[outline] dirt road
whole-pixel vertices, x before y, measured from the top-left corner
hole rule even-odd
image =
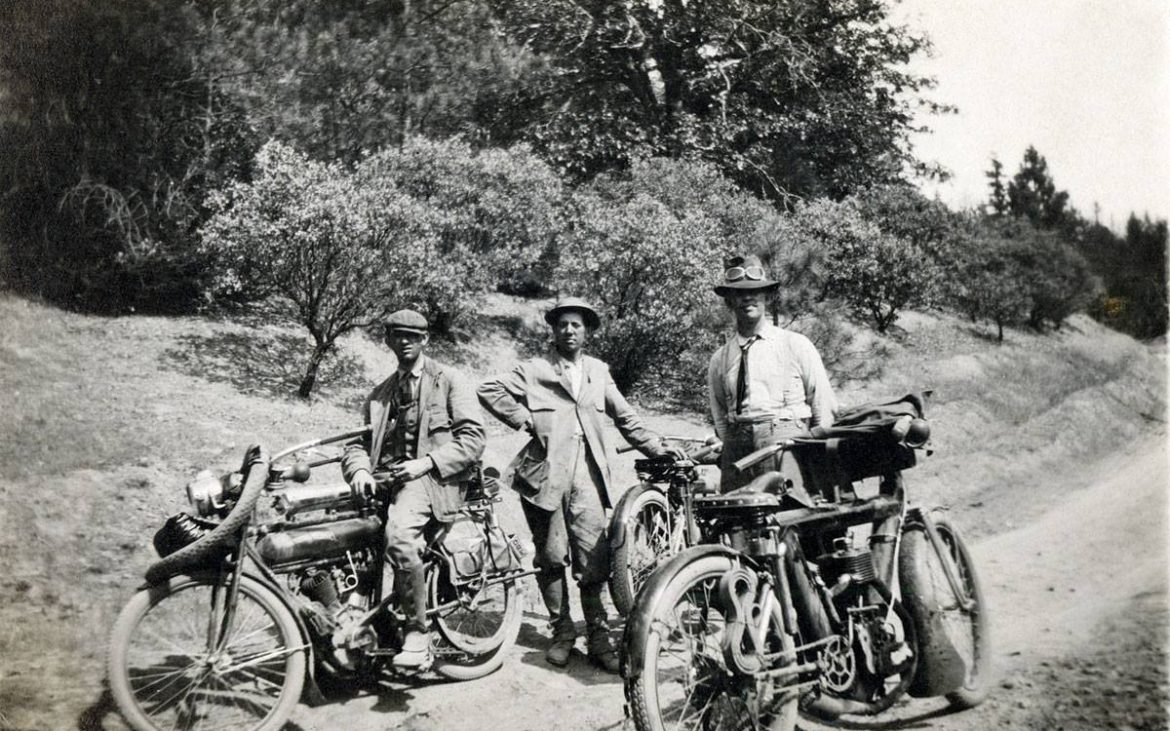
[[[1088,488],[1071,495],[1036,522],[978,543],[975,548],[993,614],[998,680],[990,702],[967,713],[947,715],[937,700],[907,701],[880,718],[850,721],[853,728],[915,727],[960,730],[998,727],[1088,729],[1114,728],[1159,729],[1165,726],[1166,679],[1161,660],[1164,644],[1166,576],[1167,470],[1165,439],[1162,435],[1099,466],[1098,479]],[[299,709],[293,720],[303,731],[390,729],[557,731],[616,729],[624,727],[623,699],[619,680],[588,667],[583,656],[576,656],[567,671],[551,669],[543,660],[542,614],[530,611],[520,641],[502,671],[473,683],[412,685],[387,682],[348,697],[335,695],[325,706]]]

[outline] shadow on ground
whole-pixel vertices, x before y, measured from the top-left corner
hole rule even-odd
[[[163,366],[184,374],[216,383],[229,383],[242,393],[255,393],[280,398],[294,397],[301,381],[311,348],[304,340],[287,335],[281,336],[252,331],[247,333],[223,332],[212,335],[186,335],[178,338],[178,345],[163,354]],[[332,354],[326,358],[319,371],[317,381],[319,391],[326,392],[349,388],[368,388],[362,365],[355,356]]]

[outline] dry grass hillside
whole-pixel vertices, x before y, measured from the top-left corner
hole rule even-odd
[[[305,349],[301,335],[260,315],[232,318],[85,317],[5,295],[0,298],[0,553],[6,569],[0,576],[0,729],[119,728],[102,687],[105,636],[117,612],[154,557],[149,538],[165,516],[183,508],[182,485],[198,468],[232,468],[252,440],[276,447],[350,428],[364,392],[393,368],[393,356],[363,335],[351,336],[327,368],[320,392],[308,403],[292,397]],[[1011,331],[1002,345],[984,328],[948,316],[909,313],[884,344],[890,352],[877,378],[841,389],[845,404],[931,387],[935,453],[911,474],[919,501],[946,505],[974,539],[989,539],[1028,523],[1101,478],[1101,465],[1123,461],[1132,444],[1163,440],[1157,467],[1165,471],[1166,347],[1141,344],[1077,316],[1059,332],[1042,335]],[[539,307],[501,297],[493,299],[466,342],[437,344],[434,353],[477,379],[507,369],[540,334]],[[698,436],[710,432],[701,413],[646,413],[651,425],[666,433]],[[503,467],[520,445],[520,437],[492,422],[486,462]],[[514,496],[509,496],[502,517],[514,530],[522,527]],[[623,483],[632,480],[631,455],[622,456]],[[1166,545],[1157,541],[1137,548],[1163,556]]]

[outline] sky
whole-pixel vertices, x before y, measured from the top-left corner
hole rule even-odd
[[[1045,157],[1058,189],[1069,191],[1071,204],[1090,220],[1099,205],[1099,221],[1121,231],[1131,211],[1157,218],[1170,218],[1170,0],[903,0],[893,16],[926,33],[934,44],[933,58],[919,58],[911,68],[936,78],[938,85],[929,98],[959,107],[958,115],[924,117],[933,133],[916,135],[912,140],[920,159],[937,161],[954,173],[951,181],[940,185],[924,184],[924,190],[958,209],[987,201],[987,172],[993,155],[1001,161],[1008,176],[1015,173],[1029,144]]]

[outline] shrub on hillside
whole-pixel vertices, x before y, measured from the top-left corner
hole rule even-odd
[[[524,147],[476,150],[460,139],[436,141],[415,137],[407,140],[402,147],[388,148],[363,161],[357,171],[372,186],[392,186],[429,211],[429,228],[435,247],[428,255],[428,268],[442,273],[442,277],[426,277],[417,287],[437,331],[446,332],[464,314],[478,306],[478,295],[502,285],[515,287],[530,281],[548,280],[566,223],[565,196],[562,183],[550,167]]]
[[[801,205],[792,217],[790,236],[794,239],[786,258],[808,274],[809,280],[817,279],[822,298],[837,298],[844,302],[855,315],[867,320],[880,332],[885,332],[904,308],[928,305],[934,297],[936,275],[931,256],[924,246],[911,240],[885,233],[874,223],[865,219],[856,201],[848,198],[844,203],[818,199]]]
[[[297,394],[307,398],[315,384],[320,364],[342,334],[377,321],[391,311],[410,303],[411,290],[401,282],[418,282],[421,277],[411,268],[437,246],[428,230],[428,211],[393,187],[372,185],[339,165],[314,162],[284,144],[267,143],[256,156],[256,175],[251,183],[236,183],[210,197],[207,203],[214,214],[202,229],[203,247],[216,263],[215,292],[254,300],[271,295],[290,301],[298,323],[307,328],[315,343]]]
[[[705,403],[706,362],[719,342],[726,322],[720,302],[712,290],[724,255],[737,251],[760,251],[763,246],[763,221],[776,215],[770,205],[738,190],[709,164],[653,158],[637,162],[628,172],[601,176],[573,194],[573,224],[561,247],[555,282],[562,293],[580,294],[595,302],[604,317],[601,329],[594,336],[593,350],[610,364],[616,382],[624,390],[654,391],[657,395],[696,404]]]

